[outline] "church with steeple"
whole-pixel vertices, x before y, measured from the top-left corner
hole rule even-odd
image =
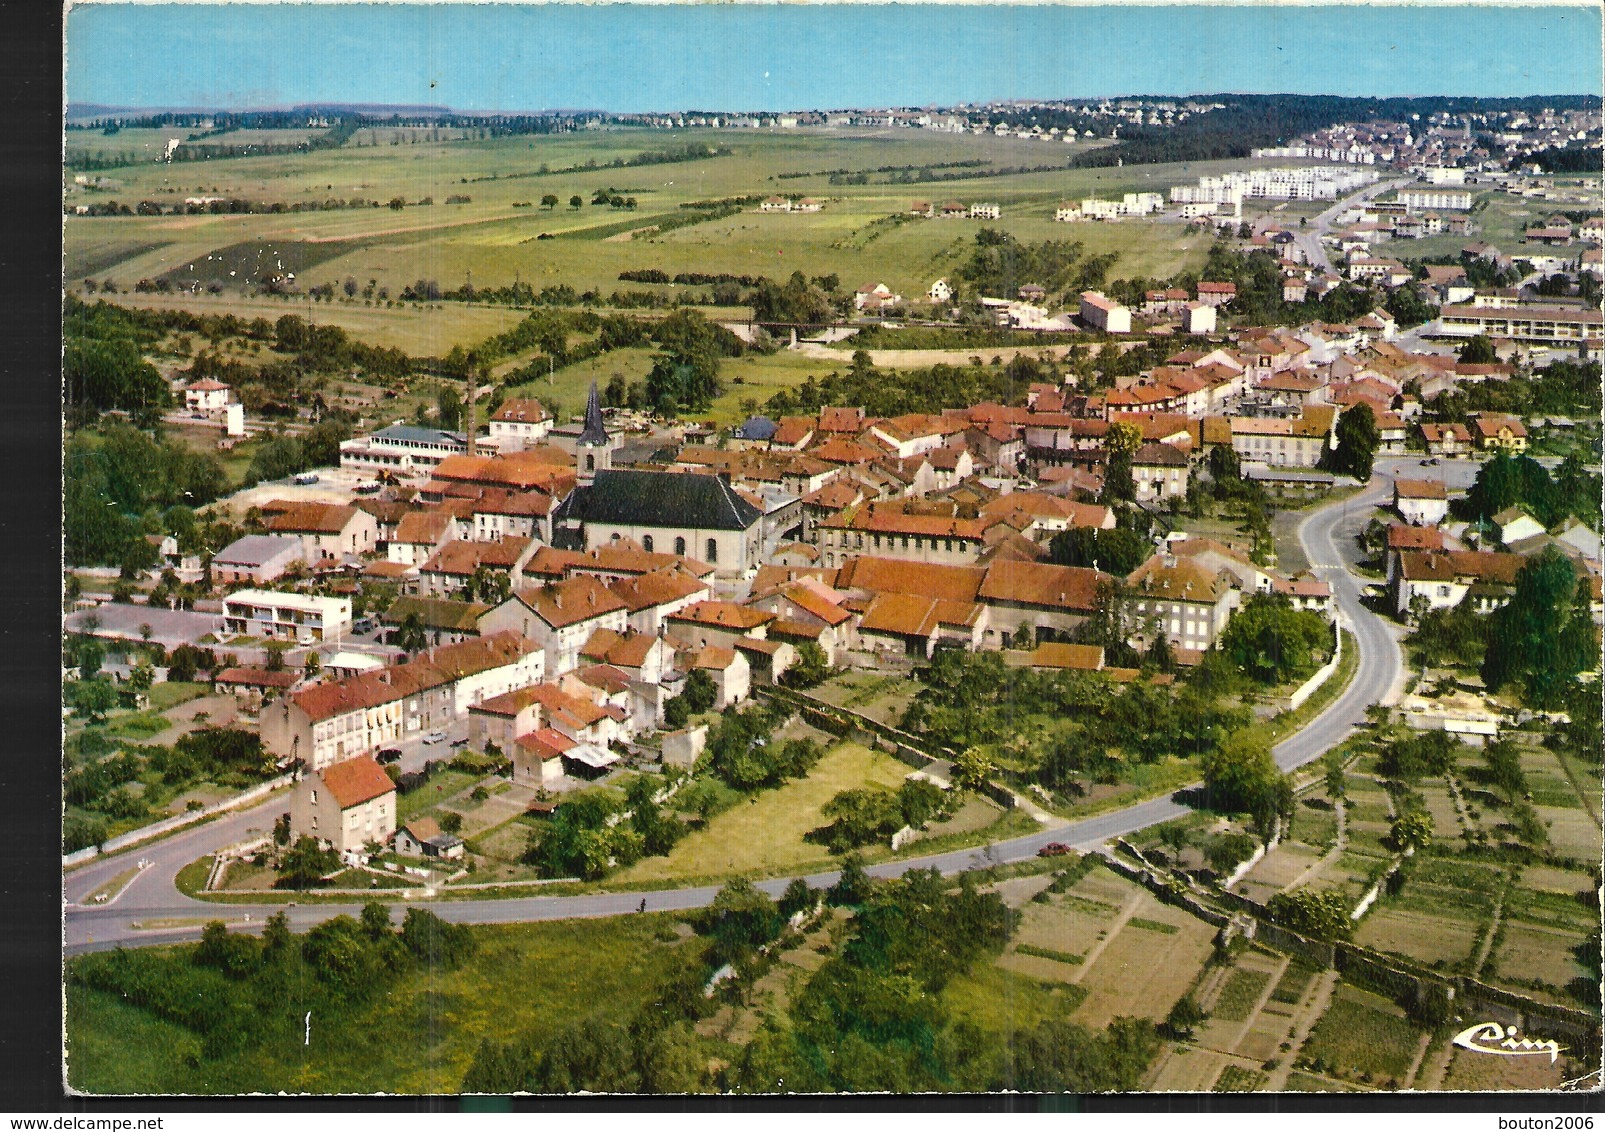
[[[577,439],[575,449],[578,477],[580,483],[591,483],[597,471],[610,468],[612,455],[617,445],[606,429],[601,408],[597,384],[593,379],[589,390],[582,428]]]

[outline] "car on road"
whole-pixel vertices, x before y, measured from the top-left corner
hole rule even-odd
[[[380,491],[382,485],[377,482],[367,482],[357,484],[353,489],[355,493],[365,495],[373,494]]]
[[[297,485],[307,486],[315,484],[319,482],[319,476],[314,473],[301,473],[292,477],[292,482]]]
[[[1067,845],[1059,842],[1050,842],[1038,850],[1037,856],[1044,858],[1057,857],[1067,855],[1072,851]]]
[[[453,748],[462,748],[466,747],[469,741],[467,737],[451,741],[450,746]]]
[[[427,745],[434,745],[445,741],[447,737],[445,732],[441,731],[433,731],[423,735],[422,742]]]

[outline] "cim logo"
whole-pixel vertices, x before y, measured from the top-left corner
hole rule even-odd
[[[1471,1051],[1502,1056],[1527,1056],[1548,1054],[1552,1065],[1565,1047],[1561,1047],[1553,1040],[1536,1040],[1520,1037],[1515,1026],[1506,1028],[1495,1022],[1482,1022],[1469,1027],[1454,1037],[1453,1044]]]

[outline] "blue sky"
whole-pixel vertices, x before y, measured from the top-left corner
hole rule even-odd
[[[620,112],[689,109],[786,109],[944,104],[1007,98],[1092,97],[1132,93],[1285,92],[1369,95],[1598,93],[1601,89],[1600,7],[1062,7],[731,5],[167,5],[89,4],[68,13],[68,100],[124,106],[268,107],[320,101],[441,104],[464,110],[606,109]]]

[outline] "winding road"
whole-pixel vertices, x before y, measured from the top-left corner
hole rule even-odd
[[[100,858],[64,877],[64,943],[67,954],[125,946],[153,945],[195,938],[205,921],[217,919],[248,930],[276,912],[287,910],[292,927],[301,931],[337,914],[356,914],[356,904],[223,904],[196,900],[179,892],[174,881],[180,869],[199,857],[268,829],[285,802],[280,798],[191,829],[159,843]],[[1308,763],[1339,743],[1363,720],[1367,706],[1396,698],[1405,671],[1395,628],[1360,603],[1363,583],[1347,568],[1359,555],[1355,537],[1373,506],[1390,495],[1392,462],[1379,462],[1376,474],[1364,493],[1311,511],[1297,531],[1313,571],[1332,585],[1342,624],[1351,631],[1358,653],[1358,667],[1350,686],[1318,716],[1272,751],[1279,766],[1287,770]],[[1189,809],[1171,795],[990,845],[871,866],[871,875],[886,876],[933,866],[947,873],[1029,858],[1050,841],[1088,848],[1187,813]],[[438,900],[426,902],[441,918],[460,923],[502,923],[608,916],[639,910],[684,910],[708,905],[718,890],[718,885],[647,892],[619,892],[481,900]],[[143,860],[150,862],[120,893],[102,905],[81,903]],[[758,886],[777,896],[790,878],[764,881]],[[834,873],[807,877],[815,887],[835,882]]]

